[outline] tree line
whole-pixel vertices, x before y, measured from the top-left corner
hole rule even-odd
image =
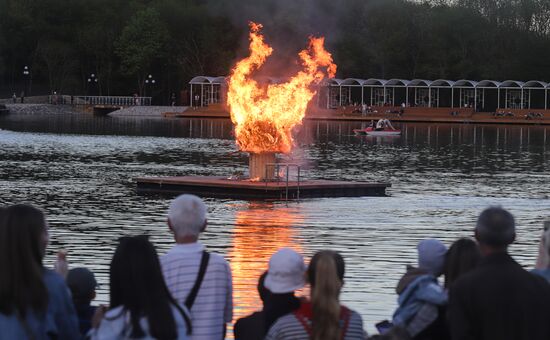
[[[4,96],[26,90],[36,94],[50,93],[119,95],[152,94],[160,101],[167,102],[170,94],[186,88],[189,80],[196,75],[227,75],[234,62],[246,53],[247,21],[256,20],[265,24],[266,39],[282,52],[282,57],[293,58],[309,34],[326,35],[328,48],[338,66],[338,77],[370,78],[485,79],[550,80],[550,0],[428,0],[424,1],[382,0],[217,0],[0,0],[0,94]],[[282,64],[274,64],[269,70],[276,77]],[[31,71],[24,75],[25,65]]]

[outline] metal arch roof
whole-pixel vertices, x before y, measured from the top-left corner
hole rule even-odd
[[[511,80],[508,80],[501,82],[499,86],[501,88],[522,88],[524,83],[519,81]]]
[[[422,79],[414,79],[410,81],[407,86],[413,86],[411,87],[418,86],[424,86],[428,87],[430,86],[432,82],[428,80]]]
[[[363,85],[373,85],[384,86],[387,82],[387,80],[374,78],[369,78],[363,82]]]
[[[341,85],[343,81],[342,79],[336,78],[331,78],[330,79],[326,79],[323,81],[327,84],[332,85]]]
[[[541,81],[535,80],[531,80],[526,82],[524,82],[522,87],[525,88],[546,88],[550,85],[548,83]]]
[[[448,87],[446,86],[451,87],[454,85],[454,81],[449,80],[445,79],[438,79],[431,82],[430,86],[441,87],[441,86]]]
[[[463,79],[456,81],[453,86],[454,87],[476,87],[477,83],[476,81],[464,79]]]
[[[497,81],[493,80],[482,80],[476,84],[476,87],[492,87],[497,88],[499,87],[501,83]]]
[[[217,77],[201,76],[196,76],[190,80],[189,84],[220,84],[224,82],[225,82],[225,77],[220,77],[222,76]]]
[[[390,86],[406,86],[408,85],[410,81],[407,80],[394,78],[395,79],[391,79],[386,82],[385,85]]]
[[[366,81],[363,79],[351,78],[347,78],[343,80],[341,84],[344,85],[364,85],[362,84]]]

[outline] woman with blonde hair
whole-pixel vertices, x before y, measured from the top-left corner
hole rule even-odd
[[[324,250],[315,254],[311,260],[307,272],[307,279],[311,286],[311,300],[302,302],[299,309],[278,319],[268,332],[266,339],[298,339],[327,340],[366,339],[366,334],[363,328],[361,316],[356,312],[340,304],[339,297],[344,281],[345,264],[341,255],[333,251]]]

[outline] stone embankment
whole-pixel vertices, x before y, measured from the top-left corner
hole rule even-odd
[[[41,104],[23,104],[6,104],[6,108],[8,109],[10,114],[24,114],[28,115],[37,114],[43,115],[44,114],[78,114],[82,112],[69,105],[63,105]]]
[[[139,116],[158,117],[162,117],[168,112],[183,113],[189,108],[186,106],[132,106],[113,111],[108,115],[113,117],[120,116]]]

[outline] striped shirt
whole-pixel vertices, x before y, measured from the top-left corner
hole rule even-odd
[[[292,313],[279,318],[272,326],[269,330],[265,340],[309,340],[310,336],[304,327],[294,314]],[[343,340],[349,340],[366,339],[367,335],[363,328],[362,318],[357,312],[350,310],[351,314],[350,314],[348,326]],[[311,325],[311,320],[308,320],[308,324]],[[341,324],[343,323],[341,319]]]
[[[193,330],[191,340],[223,339],[223,325],[232,320],[232,282],[231,271],[228,263],[221,255],[210,253],[209,261],[204,278],[194,303],[190,311]],[[204,246],[198,242],[189,244],[177,244],[164,255],[160,259],[165,280],[171,294],[179,303],[184,304],[187,297],[195,283],[197,278]]]

